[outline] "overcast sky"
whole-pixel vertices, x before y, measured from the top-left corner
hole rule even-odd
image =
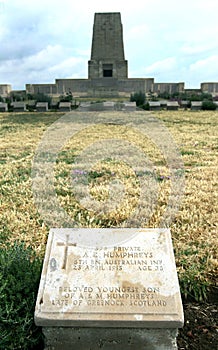
[[[125,57],[128,61],[129,77],[154,77],[156,82],[185,82],[185,88],[199,88],[201,82],[210,81],[218,81],[218,0],[109,0],[5,0],[0,0],[0,83],[6,83],[11,84],[13,89],[24,89],[26,83],[54,83],[56,78],[88,78],[88,60],[90,59],[93,21],[95,12],[121,12],[123,26]]]

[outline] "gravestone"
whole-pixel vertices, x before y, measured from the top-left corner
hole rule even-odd
[[[31,100],[29,101],[28,101],[27,105],[27,109],[30,111],[34,111],[36,106],[36,101],[35,100]]]
[[[51,100],[50,107],[52,110],[57,110],[58,108],[58,103],[59,105],[58,101],[54,100]]]
[[[170,101],[168,102],[167,103],[167,110],[178,110],[179,106],[178,102],[176,101]]]
[[[136,109],[136,102],[132,101],[134,102],[130,102],[128,101],[123,103],[123,107],[122,109],[129,111],[135,111]]]
[[[169,229],[112,229],[51,229],[49,235],[35,310],[35,321],[38,326],[42,326],[45,337],[46,349],[59,350],[77,349],[82,350],[109,349],[166,350],[177,350],[176,337],[178,328],[183,326],[183,312],[170,233]]]
[[[8,104],[6,103],[0,103],[0,112],[7,112],[8,110]]]
[[[167,101],[165,100],[161,100],[159,101],[160,103],[161,109],[165,109],[167,106]]]
[[[48,102],[37,102],[36,105],[36,111],[39,112],[44,112],[48,111]]]
[[[149,106],[149,110],[155,111],[156,110],[160,110],[161,108],[160,102],[158,101],[150,101],[148,102]]]
[[[67,111],[65,112],[70,111],[71,111],[71,102],[60,102],[59,105],[59,111]]]
[[[26,104],[23,102],[14,102],[12,103],[13,111],[14,112],[23,112],[27,110],[26,108]]]
[[[203,109],[202,108],[202,101],[191,101],[191,110],[195,110],[195,111]]]
[[[180,103],[180,107],[186,109],[188,108],[188,101],[186,100],[181,100]]]
[[[111,101],[105,101],[107,102],[103,102],[103,110],[107,111],[108,110],[114,110],[115,106],[115,102]]]

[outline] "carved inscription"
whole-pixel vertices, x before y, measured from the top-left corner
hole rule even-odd
[[[108,251],[108,249],[100,248],[102,249],[96,248],[95,252],[85,252],[80,259],[74,259],[71,267],[75,270],[81,270],[86,271],[90,270],[103,271],[122,271],[126,267],[130,266],[134,266],[136,270],[143,271],[158,271],[164,272],[163,262],[159,259],[155,259],[151,251],[146,252],[140,247],[114,247],[112,251]]]
[[[79,287],[75,286],[70,287],[66,286],[60,286],[58,292],[58,297],[52,300],[52,305],[61,306],[80,306],[82,305],[98,307],[105,306],[112,307],[110,306],[129,307],[133,306],[136,307],[167,307],[167,301],[160,297],[160,288],[154,287],[129,287],[131,286],[123,287],[103,286],[99,287],[83,286]]]
[[[67,260],[68,254],[68,247],[71,246],[76,246],[76,244],[74,243],[69,243],[69,235],[66,235],[66,241],[64,242],[57,242],[57,246],[63,246],[64,248],[64,255],[63,260],[62,269],[66,269]]]
[[[75,244],[69,242],[69,236],[66,236],[66,242],[57,242],[57,246],[62,248],[63,252],[63,259],[61,264],[61,268],[66,270],[66,273],[70,271],[76,276],[89,276],[90,272],[95,273],[99,273],[105,276],[115,275],[121,273],[120,277],[121,286],[103,284],[93,285],[77,285],[73,282],[68,280],[66,284],[64,283],[57,286],[55,296],[51,300],[52,305],[58,307],[82,307],[88,306],[92,308],[111,307],[127,308],[131,307],[138,308],[165,308],[167,305],[167,300],[164,299],[161,292],[161,288],[151,285],[134,285],[128,282],[122,281],[123,273],[130,270],[137,274],[157,274],[164,273],[164,265],[162,260],[156,257],[153,251],[149,250],[145,250],[139,246],[116,246],[110,249],[103,247],[92,249],[88,249],[76,248]]]

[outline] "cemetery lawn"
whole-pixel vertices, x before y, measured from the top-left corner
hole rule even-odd
[[[217,255],[218,249],[217,234],[218,184],[217,180],[218,160],[217,154],[218,148],[218,111],[203,111],[199,112],[183,111],[160,111],[153,114],[164,122],[174,139],[182,156],[185,172],[185,191],[181,206],[170,227],[172,236],[179,279],[183,298],[200,302],[210,299],[210,293],[215,291],[217,287],[218,264]],[[33,248],[39,257],[43,259],[49,229],[40,216],[34,203],[32,192],[31,168],[34,155],[45,130],[64,113],[0,113],[0,132],[1,136],[0,153],[0,246],[11,244],[15,241],[21,241]],[[89,187],[91,195],[100,200],[103,206],[108,193],[107,185],[110,177],[115,173],[120,179],[124,179],[126,193],[123,204],[117,211],[110,214],[96,215],[82,207],[77,201],[72,192],[70,183],[74,158],[80,153],[82,149],[97,140],[99,131],[104,138],[116,136],[122,134],[124,139],[128,139],[143,149],[157,169],[158,175],[159,197],[157,207],[149,221],[144,226],[157,227],[166,207],[169,190],[169,174],[162,157],[147,140],[141,139],[136,135],[123,126],[109,125],[99,125],[88,130],[84,130],[77,135],[62,149],[56,162],[55,175],[55,187],[59,202],[80,227],[108,227],[113,226],[122,227],[122,222],[126,219],[137,204],[137,200],[139,193],[139,185],[132,171],[124,164],[119,164],[112,160],[107,160],[101,164],[97,164],[89,174]],[[186,334],[180,334],[184,341],[181,345],[181,349],[204,349],[211,348],[212,343],[208,339],[208,347],[200,347],[200,343],[194,347],[193,332]],[[188,338],[193,343],[193,347],[184,347]],[[195,310],[189,308],[189,315],[194,314]],[[201,329],[204,337],[207,327]],[[143,224],[143,217],[139,221]]]

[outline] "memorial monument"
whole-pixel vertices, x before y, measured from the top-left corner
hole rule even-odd
[[[160,92],[167,91],[170,93],[184,91],[184,83],[155,83],[153,78],[128,78],[128,63],[125,57],[123,35],[123,28],[121,20],[121,14],[112,12],[110,13],[95,13],[93,29],[93,33],[91,49],[91,57],[88,63],[88,79],[56,79],[54,84],[26,84],[26,92],[30,94],[44,93],[50,95],[62,95],[71,92],[73,96],[88,97],[119,97],[125,96],[129,98],[131,93],[142,91],[146,93],[151,92]]]
[[[128,72],[127,61],[125,60],[123,40],[123,30],[121,21],[121,17],[120,13],[96,13],[94,21],[91,54],[91,59],[88,63],[89,72],[88,73],[88,79],[109,78],[124,79],[128,78]]]

